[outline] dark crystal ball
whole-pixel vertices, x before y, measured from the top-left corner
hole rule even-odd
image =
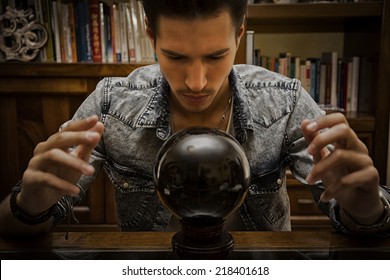
[[[167,140],[158,153],[154,170],[154,177],[157,193],[164,206],[181,219],[191,223],[204,223],[208,221],[212,223],[216,220],[224,219],[241,205],[245,197],[250,181],[250,167],[245,154],[240,144],[228,134],[218,130],[201,127],[195,127],[177,132]]]

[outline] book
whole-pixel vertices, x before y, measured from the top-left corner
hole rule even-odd
[[[113,32],[112,30],[113,36],[113,45],[114,61],[117,62],[122,62],[122,49],[121,34],[120,30],[121,26],[121,21],[119,9],[119,5],[113,2],[112,7],[112,20]]]
[[[326,75],[327,69],[326,64],[325,64],[321,62],[320,64],[320,68],[319,91],[319,104],[326,104],[325,97],[326,93]]]
[[[111,48],[112,62],[117,62],[116,57],[116,31],[114,17],[114,7],[117,5],[112,1],[114,0],[110,0],[109,5],[110,26],[111,36]]]
[[[135,62],[139,64],[142,60],[143,55],[142,54],[141,39],[142,41],[141,29],[140,24],[141,26],[140,17],[138,10],[137,0],[129,0],[130,9],[130,13],[132,25],[134,42],[135,56]]]
[[[76,27],[75,23],[76,21],[75,14],[74,3],[71,1],[69,1],[68,4],[69,25],[69,32],[70,38],[69,36],[70,41],[71,55],[71,62],[73,62],[73,63],[78,61],[77,52],[77,45],[76,40],[77,42],[76,33]]]
[[[346,110],[348,111],[352,111],[352,87],[353,73],[352,69],[353,69],[351,60],[347,60],[346,65],[347,63],[347,79],[346,84],[347,82],[346,91]]]
[[[310,92],[310,73],[311,61],[309,60],[301,60],[300,67],[300,80],[302,84],[302,86],[309,94]]]
[[[62,61],[61,48],[60,35],[59,20],[57,6],[57,1],[53,0],[50,9],[51,13],[52,31],[53,36],[54,34],[55,58],[55,62],[61,63]]]
[[[279,61],[279,73],[285,76],[290,77],[291,77],[291,54],[288,52],[281,52],[278,57]]]
[[[102,57],[101,36],[100,20],[99,15],[99,1],[97,0],[89,0],[90,22],[91,43],[92,51],[92,58],[93,62],[102,62]]]
[[[104,7],[105,3],[101,2],[99,2],[99,21],[100,37],[101,53],[102,59],[101,63],[106,63],[107,61],[107,46],[106,35],[107,37],[106,29],[106,25]]]
[[[144,56],[142,60],[146,63],[151,63],[156,62],[154,49],[147,35],[145,19],[145,13],[143,7],[142,1],[135,1],[137,2],[138,10],[140,17],[140,25],[141,29],[142,41],[143,54]]]
[[[130,3],[126,3],[125,6],[126,21],[127,27],[127,38],[126,36],[128,43],[128,52],[129,62],[134,63],[136,62],[135,47],[135,42],[134,31],[131,16],[131,12]]]
[[[352,70],[351,99],[351,106],[350,110],[354,112],[357,112],[358,110],[358,104],[359,84],[359,74],[360,58],[357,56],[353,56],[352,59]]]
[[[318,103],[319,103],[319,99],[320,92],[319,94],[320,81],[319,83],[320,77],[320,69],[321,59],[319,58],[308,58],[306,59],[310,61],[310,94],[314,100]]]
[[[323,52],[321,56],[321,61],[326,64],[327,64],[328,73],[327,82],[328,82],[327,87],[329,87],[328,93],[327,96],[328,96],[326,102],[331,105],[333,106],[337,106],[337,63],[338,55],[336,51],[331,51],[333,52]]]
[[[128,44],[127,33],[128,35],[127,28],[126,9],[126,3],[124,3],[120,2],[118,7],[119,12],[120,24],[120,28],[121,48],[121,56],[122,62],[129,62],[129,57],[128,53],[129,47],[128,49]]]
[[[54,52],[53,48],[54,44],[53,40],[52,23],[50,10],[51,2],[48,0],[42,0],[41,6],[42,10],[42,23],[45,27],[47,31],[48,35],[47,43],[46,44],[43,49],[44,54],[43,55],[43,61],[52,62],[54,62],[55,58],[54,57]]]
[[[247,31],[246,32],[246,64],[254,65],[254,31],[249,30]]]

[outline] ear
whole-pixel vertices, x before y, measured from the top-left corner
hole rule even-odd
[[[155,49],[155,40],[154,35],[150,27],[149,22],[146,16],[145,18],[146,34],[148,37],[152,45],[153,49]]]
[[[245,33],[245,15],[244,15],[242,23],[237,33],[237,49],[239,45],[242,38]]]

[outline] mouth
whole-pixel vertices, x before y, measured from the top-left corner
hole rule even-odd
[[[182,95],[182,96],[186,103],[187,103],[192,106],[199,106],[206,103],[208,99],[208,95],[202,95],[198,94],[200,95]]]

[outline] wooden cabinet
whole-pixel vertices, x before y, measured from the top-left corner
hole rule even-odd
[[[106,64],[46,64],[2,63],[0,67],[0,114],[2,121],[0,127],[2,134],[0,141],[0,146],[2,158],[0,162],[0,176],[2,180],[0,191],[0,199],[4,198],[20,178],[33,154],[33,150],[37,143],[45,140],[59,129],[60,125],[71,118],[76,110],[89,93],[93,91],[101,78],[107,76],[126,76],[139,65],[123,64],[110,65]],[[81,224],[93,225],[114,224],[116,223],[113,199],[113,189],[103,171],[93,185],[87,195],[87,200],[75,208],[75,213]]]
[[[0,138],[1,159],[0,174],[2,180],[0,191],[0,200],[9,193],[11,188],[21,177],[33,152],[35,145],[57,131],[59,126],[70,118],[87,95],[92,92],[99,80],[106,76],[125,76],[140,65],[124,64],[86,64],[0,63],[0,128],[3,134]],[[344,55],[370,55],[375,57],[377,62],[375,74],[376,87],[369,93],[374,104],[372,112],[365,113],[349,112],[347,116],[351,125],[368,147],[384,183],[386,171],[389,120],[390,92],[390,5],[386,1],[367,3],[303,4],[278,5],[272,4],[257,4],[249,6],[247,16],[247,27],[258,32],[311,32],[340,31],[344,32]],[[113,186],[102,172],[88,193],[87,200],[75,209],[77,218],[90,229],[99,230],[115,229],[115,212],[113,200]],[[289,176],[288,181],[292,212],[293,228],[315,227],[328,225],[327,218],[319,213],[308,189],[304,188]],[[245,63],[245,40],[243,40],[236,58],[236,63]]]

